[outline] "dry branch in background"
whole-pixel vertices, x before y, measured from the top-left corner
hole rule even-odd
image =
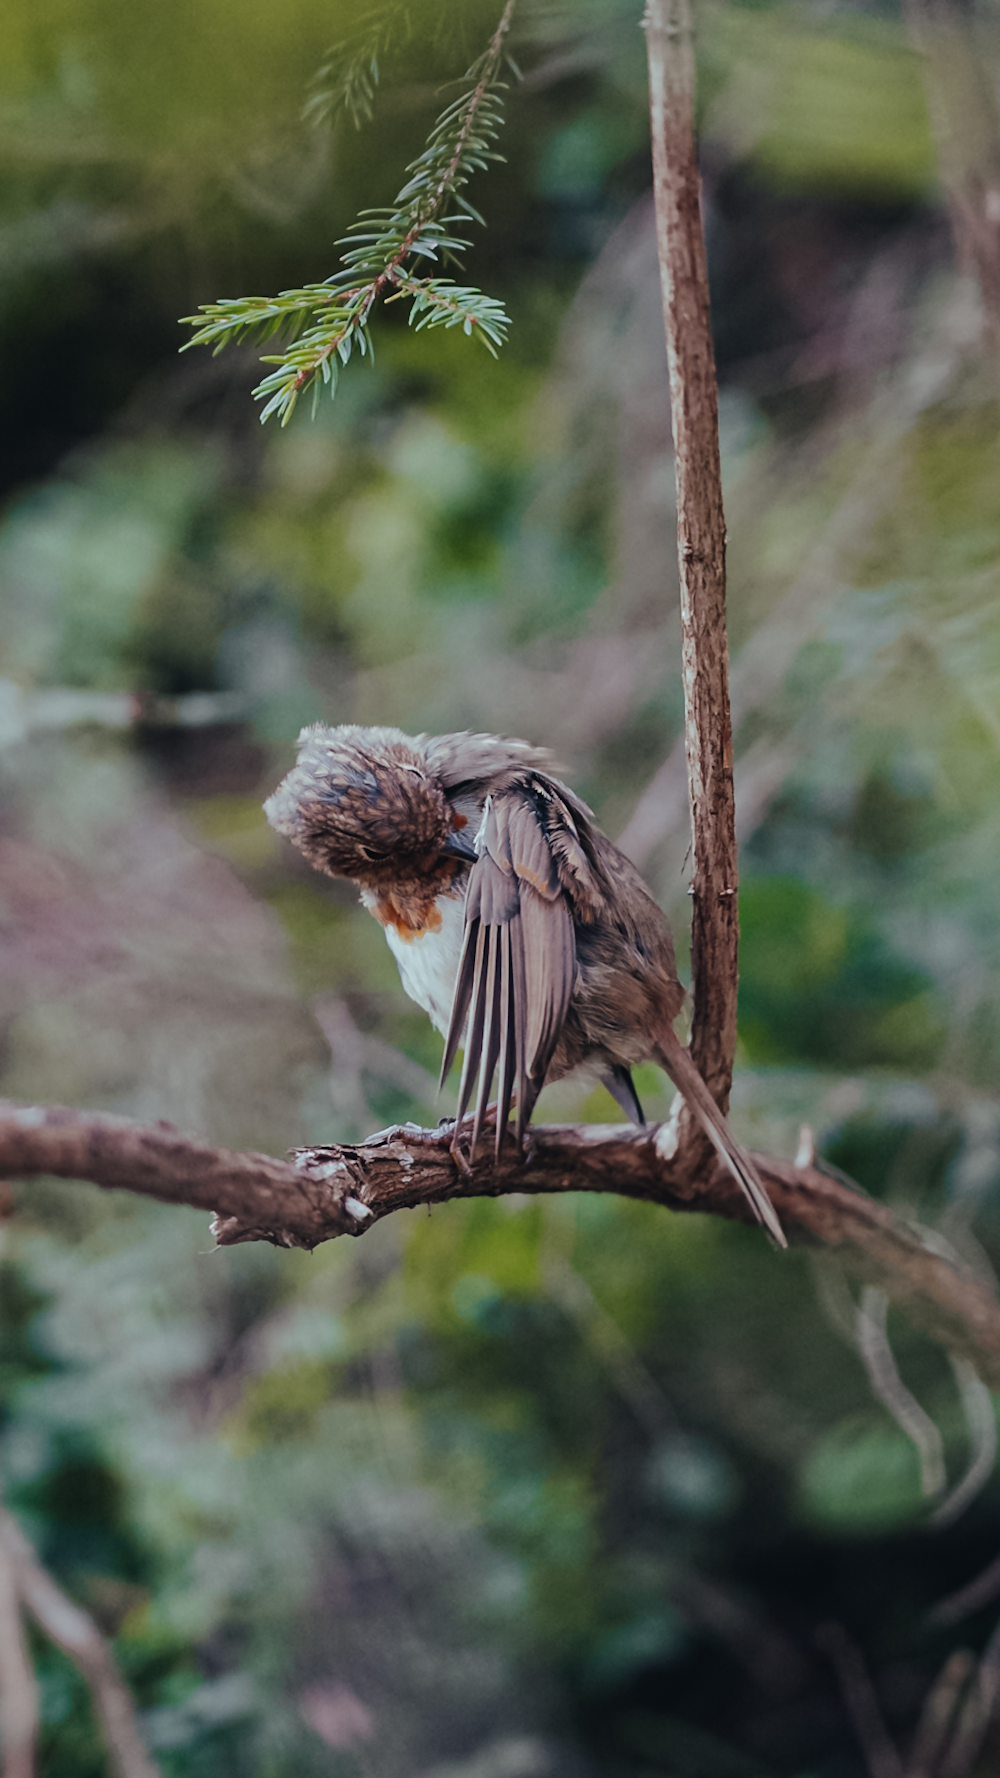
[[[693,1210],[748,1221],[752,1212],[726,1168],[713,1161],[693,1189],[686,1155],[676,1152],[671,1127],[529,1127],[523,1156],[511,1138],[497,1161],[485,1141],[464,1173],[451,1153],[452,1123],[428,1131],[409,1125],[388,1129],[359,1144],[299,1150],[293,1164],[260,1154],[231,1152],[195,1141],[165,1123],[144,1125],[122,1118],[56,1107],[0,1106],[0,1178],[48,1175],[83,1180],[213,1212],[220,1246],[261,1239],[282,1247],[308,1249],[343,1234],[358,1235],[397,1210],[479,1196],[570,1191],[609,1192],[679,1210]],[[1000,1302],[984,1279],[946,1250],[939,1237],[912,1225],[815,1165],[755,1154],[755,1162],[789,1237],[832,1250],[946,1345],[971,1359],[985,1380],[1000,1386]]]
[[[725,535],[718,433],[718,399],[694,130],[695,73],[689,0],[648,0],[644,20],[647,37],[657,243],[669,372],[676,487],[686,753],[693,840],[692,919],[692,1057],[718,1103],[727,1108],[736,1038],[738,937],[737,866],[725,606]]]
[[[860,1650],[839,1623],[829,1621],[816,1634],[816,1643],[829,1658],[835,1670],[846,1708],[865,1758],[869,1778],[905,1778],[901,1760],[888,1735],[875,1691]]]
[[[876,386],[861,426],[851,417],[850,448],[855,465],[830,516],[816,534],[796,576],[743,647],[732,666],[730,682],[732,724],[737,734],[742,721],[774,700],[804,643],[822,634],[827,603],[843,582],[848,555],[863,544],[884,512],[895,483],[899,446],[921,417],[943,397],[954,380],[968,342],[962,292],[943,305],[917,353],[898,369],[892,380]],[[616,841],[641,869],[657,848],[680,825],[685,799],[684,739],[680,738],[639,797],[625,828]],[[750,752],[737,762],[737,827],[743,837],[753,827],[767,801],[779,789],[796,752],[794,737],[784,737],[763,753],[764,782]],[[830,450],[845,450],[845,437],[834,433]]]
[[[977,44],[974,9],[968,0],[905,0],[904,9],[912,42],[922,58],[941,177],[947,200],[959,263],[976,277],[981,295],[986,336],[995,359],[1000,353],[1000,107],[990,74],[990,64]]]
[[[834,1666],[845,1705],[863,1754],[869,1778],[970,1778],[1000,1698],[1000,1629],[993,1632],[979,1661],[967,1648],[952,1652],[926,1695],[908,1757],[904,1763],[887,1730],[874,1687],[861,1652],[840,1623],[829,1622],[818,1631],[815,1640]]]
[[[11,1660],[15,1629],[21,1635],[22,1610],[27,1611],[47,1638],[68,1656],[88,1684],[109,1754],[109,1769],[114,1778],[159,1778],[159,1770],[144,1747],[130,1693],[119,1675],[112,1653],[90,1616],[65,1594],[38,1559],[13,1517],[0,1507],[0,1637],[8,1644],[0,1671],[4,1757],[3,1778],[33,1778],[36,1711],[33,1676],[30,1666],[19,1676]],[[14,1628],[8,1620],[13,1613]]]
[[[39,1709],[38,1690],[26,1641],[12,1553],[0,1537],[0,1745],[3,1755],[2,1778],[34,1778]]]

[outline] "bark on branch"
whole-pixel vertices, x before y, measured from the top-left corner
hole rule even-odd
[[[608,1191],[678,1210],[697,1210],[747,1222],[751,1211],[726,1170],[713,1162],[702,1176],[694,1196],[686,1157],[676,1154],[670,1125],[637,1130],[614,1126],[530,1127],[523,1158],[511,1137],[498,1162],[485,1139],[465,1172],[451,1155],[452,1124],[427,1131],[411,1125],[387,1129],[359,1145],[299,1150],[291,1164],[261,1154],[229,1152],[193,1140],[167,1124],[144,1125],[121,1118],[60,1108],[22,1108],[0,1104],[0,1178],[54,1175],[132,1191],[213,1212],[220,1246],[255,1240],[307,1250],[342,1234],[360,1234],[394,1211],[463,1198],[520,1193]],[[951,1349],[970,1357],[986,1381],[1000,1387],[1000,1303],[989,1285],[933,1237],[815,1166],[759,1154],[753,1156],[789,1238],[833,1250]]]
[[[647,0],[645,20],[648,53],[656,228],[669,373],[675,466],[686,751],[693,840],[692,921],[692,1058],[720,1106],[728,1107],[736,1033],[738,962],[737,864],[725,601],[725,534],[718,436],[718,399],[694,129],[695,75],[689,0]]]

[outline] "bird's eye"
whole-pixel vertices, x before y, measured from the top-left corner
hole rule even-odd
[[[385,853],[376,849],[362,845],[358,845],[357,850],[362,859],[368,862],[383,862],[386,857]]]

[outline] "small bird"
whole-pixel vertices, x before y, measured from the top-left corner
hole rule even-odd
[[[787,1243],[754,1164],[736,1140],[672,1025],[683,1001],[668,922],[630,861],[597,827],[589,807],[553,774],[551,755],[522,741],[472,733],[410,738],[395,728],[314,725],[301,731],[297,764],[263,806],[268,821],[320,871],[356,882],[364,905],[382,924],[405,988],[445,1037],[442,1083],[460,1046],[465,1047],[457,1119],[464,1119],[478,1074],[471,1147],[479,1142],[494,1074],[498,1071],[496,1145],[499,1152],[513,1102],[519,1144],[543,1086],[583,1064],[604,1083],[631,1122],[644,1124],[630,1069],[651,1058],[665,1070],[737,1179],[759,1221],[780,1246]]]

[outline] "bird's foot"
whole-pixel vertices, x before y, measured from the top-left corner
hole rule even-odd
[[[460,1174],[467,1180],[472,1179],[472,1168],[470,1163],[471,1153],[470,1148],[470,1159],[464,1153],[460,1144],[459,1133],[462,1128],[462,1124],[456,1123],[449,1148],[449,1152]]]
[[[455,1122],[449,1151],[457,1166],[465,1178],[472,1178],[471,1163],[477,1147],[485,1139],[495,1142],[497,1107],[495,1103],[487,1106],[477,1132],[475,1118],[471,1115]],[[467,1137],[467,1152],[463,1152],[460,1142],[461,1135]]]

